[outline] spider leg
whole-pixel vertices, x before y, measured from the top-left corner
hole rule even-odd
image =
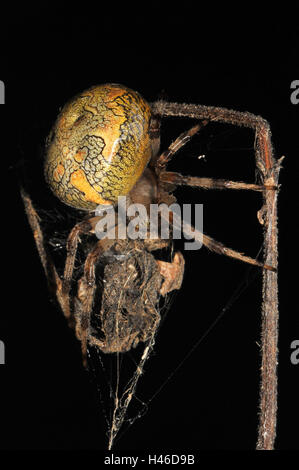
[[[50,292],[55,294],[65,316],[68,317],[68,312],[65,308],[65,304],[62,292],[62,282],[58,274],[55,266],[53,262],[51,257],[46,248],[42,231],[40,226],[39,217],[32,203],[31,199],[22,186],[21,188],[21,196],[25,207],[25,211],[28,219],[29,224],[32,230],[35,242],[42,265],[44,269]]]
[[[100,216],[87,219],[80,222],[74,226],[69,235],[67,241],[67,254],[66,258],[61,290],[62,296],[63,309],[69,319],[70,317],[70,326],[73,327],[73,316],[71,307],[70,302],[70,294],[71,284],[77,251],[79,241],[82,234],[89,235],[93,234],[97,223],[100,219]]]
[[[220,242],[215,240],[209,236],[204,234],[196,234],[201,236],[203,245],[207,247],[210,250],[219,254],[222,254],[232,258],[234,258],[246,263],[254,265],[273,272],[276,272],[276,268],[262,263],[248,256],[246,256],[241,253],[237,251],[227,247]],[[199,230],[194,230],[197,232]]]
[[[65,311],[68,318],[72,317],[70,302],[70,296],[71,282],[74,268],[75,260],[77,252],[78,244],[81,234],[87,234],[91,233],[92,226],[89,220],[85,220],[75,225],[68,236],[66,249],[67,253],[65,264],[64,273],[62,283],[63,309]]]
[[[159,180],[163,183],[169,183],[178,186],[184,185],[194,187],[205,189],[227,189],[244,190],[263,191],[267,189],[271,189],[274,190],[278,189],[277,185],[264,185],[250,184],[242,182],[232,181],[220,179],[216,179],[203,177],[199,177],[185,176],[175,172],[170,172],[164,171],[159,174]]]
[[[158,153],[160,148],[160,133],[161,119],[158,115],[153,115],[150,122],[149,133],[151,142],[152,150],[152,155],[151,164],[155,164],[158,157]]]
[[[262,263],[237,251],[227,247],[223,244],[215,240],[211,237],[203,233],[199,230],[184,220],[182,226],[183,233],[184,231],[189,237],[192,232],[194,239],[202,243],[205,247],[214,252],[220,254],[236,259],[249,264],[261,267],[264,269],[274,272],[276,272],[276,268]],[[170,216],[170,223],[174,226],[174,222]],[[160,216],[164,218],[163,214]],[[178,229],[181,227],[175,227]]]
[[[111,248],[116,243],[115,239],[104,238],[104,239],[98,241],[87,257],[84,266],[84,274],[78,282],[78,292],[77,296],[78,300],[76,308],[76,334],[81,343],[83,363],[86,367],[87,345],[90,335],[90,320],[96,288],[96,283],[95,268],[97,262],[103,253]]]
[[[29,224],[32,230],[38,253],[40,257],[42,265],[44,269],[49,286],[52,291],[54,285],[55,286],[61,282],[53,262],[49,254],[46,249],[43,234],[40,225],[39,221],[39,217],[32,203],[31,199],[24,189],[25,188],[21,187],[21,196],[25,207],[25,211],[28,219]]]
[[[167,150],[162,153],[157,159],[156,164],[156,172],[159,173],[164,170],[164,169],[175,153],[181,148],[188,142],[189,142],[191,138],[209,122],[207,120],[203,120],[203,121],[197,124],[188,130],[179,135],[179,136],[175,141],[171,143]]]

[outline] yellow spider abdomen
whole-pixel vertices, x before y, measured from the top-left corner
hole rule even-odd
[[[121,85],[113,84],[106,84],[92,87],[76,96],[63,107],[49,136],[45,164],[45,177],[54,194],[63,202],[78,209],[93,210],[100,204],[109,204],[117,202],[117,197],[128,194],[142,174],[151,156],[151,145],[149,133],[150,107],[139,94]]]

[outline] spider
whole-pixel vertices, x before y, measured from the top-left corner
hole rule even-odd
[[[277,321],[277,210],[278,178],[281,160],[274,160],[269,123],[259,116],[217,107],[160,101],[149,104],[136,92],[119,84],[105,84],[91,87],[71,99],[62,109],[46,142],[45,178],[52,191],[64,203],[86,213],[84,218],[73,227],[67,239],[65,264],[63,276],[59,276],[43,236],[39,217],[27,192],[22,187],[21,194],[40,258],[51,290],[55,295],[66,319],[81,343],[83,362],[86,367],[88,345],[94,346],[106,354],[125,352],[144,342],[145,348],[138,370],[125,402],[127,408],[160,321],[159,300],[173,290],[180,289],[184,272],[184,256],[178,251],[169,260],[155,259],[157,250],[172,249],[172,233],[167,240],[160,237],[154,239],[134,240],[120,236],[121,225],[113,226],[116,236],[96,238],[96,227],[102,216],[95,212],[97,208],[117,207],[118,196],[124,196],[129,203],[141,203],[149,210],[152,203],[171,205],[176,199],[173,193],[180,185],[206,189],[225,189],[258,191],[263,194],[264,204],[258,214],[258,220],[264,227],[264,263],[244,255],[201,233],[201,243],[211,251],[263,268],[263,293],[262,352],[259,435],[257,449],[272,449],[275,436],[276,409]],[[167,170],[167,165],[180,148],[212,121],[250,128],[255,132],[255,149],[256,165],[260,178],[260,184],[255,184],[185,175]],[[166,151],[160,152],[160,120],[171,116],[192,118],[197,123],[173,141]],[[76,283],[75,267],[78,245],[85,236],[91,239],[81,276]],[[101,263],[105,266],[100,279],[96,272]],[[110,448],[117,431],[111,426]],[[170,211],[169,221],[174,229],[174,221]],[[99,289],[101,294],[100,307],[98,300]],[[119,421],[116,409],[114,418]]]
[[[125,196],[130,203],[142,203],[148,210],[152,203],[171,205],[175,200],[174,192],[178,186],[188,186],[206,189],[228,189],[258,191],[264,194],[265,203],[258,216],[266,231],[269,226],[269,208],[277,189],[277,178],[273,177],[273,173],[278,164],[273,159],[269,125],[263,118],[249,113],[201,105],[158,101],[148,104],[139,93],[119,84],[105,84],[91,87],[71,99],[62,109],[46,142],[45,178],[52,191],[62,202],[86,213],[85,217],[73,227],[67,239],[65,264],[63,276],[59,276],[46,246],[37,213],[28,194],[22,189],[22,195],[28,219],[49,285],[54,292],[65,317],[81,342],[83,361],[85,365],[88,343],[106,353],[125,352],[150,339],[159,322],[157,307],[160,298],[181,286],[184,270],[184,257],[180,252],[176,252],[170,262],[156,259],[153,253],[157,250],[172,247],[172,239],[161,239],[130,240],[117,237],[120,227],[116,226],[116,237],[96,239],[95,234],[96,226],[101,217],[95,213],[97,207],[117,206],[118,196]],[[193,176],[185,176],[179,173],[167,171],[167,166],[178,150],[211,121],[252,128],[255,132],[256,163],[261,179],[261,185]],[[166,151],[160,152],[160,123],[162,118],[171,116],[186,117],[196,120],[196,124],[173,141]],[[227,247],[203,233],[201,243],[210,250],[262,268],[272,274],[277,270],[275,257],[268,256],[265,264]],[[77,290],[74,295],[74,269],[78,245],[83,236],[90,236],[93,242],[84,262],[83,273],[77,283]],[[106,260],[101,286],[102,296],[100,314],[96,298],[99,282],[97,276],[97,266],[102,259]],[[100,335],[96,333],[91,320],[94,312],[100,321]],[[118,307],[122,296],[122,309]]]
[[[118,196],[124,196],[129,203],[141,203],[149,210],[152,203],[171,205],[176,199],[173,193],[179,185],[207,189],[227,189],[257,191],[263,193],[264,203],[258,214],[259,221],[264,227],[264,263],[244,255],[201,233],[201,243],[211,251],[263,268],[263,294],[262,353],[259,439],[257,449],[272,448],[275,436],[276,404],[277,326],[277,231],[276,227],[277,211],[278,178],[281,160],[274,160],[269,123],[259,116],[217,107],[160,101],[149,104],[137,92],[118,84],[105,84],[91,87],[71,99],[62,109],[46,142],[45,178],[52,191],[64,203],[86,214],[72,229],[67,239],[64,271],[62,278],[58,273],[44,238],[39,216],[28,193],[21,187],[21,195],[50,290],[54,293],[65,317],[81,343],[83,365],[87,366],[87,347],[91,345],[108,354],[128,351],[141,343],[146,344],[136,376],[124,401],[127,408],[160,321],[159,300],[174,290],[180,289],[184,272],[184,256],[178,251],[168,260],[156,259],[155,253],[162,249],[172,250],[172,233],[167,240],[160,237],[154,239],[134,240],[120,236],[121,226],[113,226],[116,236],[96,238],[96,227],[102,216],[95,212],[97,208],[117,207]],[[255,132],[255,147],[256,165],[260,178],[260,184],[254,184],[193,176],[167,171],[167,165],[180,148],[212,121],[250,128]],[[196,124],[173,141],[166,151],[160,152],[160,120],[169,116],[186,117],[196,120]],[[88,247],[81,277],[76,281],[75,268],[78,246],[84,236],[92,240]],[[117,432],[112,425],[110,447]],[[97,270],[101,262],[104,268],[100,279]],[[169,223],[175,227],[170,211]],[[116,410],[113,417],[121,423]],[[99,290],[101,294],[100,307],[98,300]]]

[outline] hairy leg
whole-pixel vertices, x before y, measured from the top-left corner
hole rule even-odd
[[[208,121],[204,120],[181,134],[179,136],[175,141],[171,143],[167,150],[162,153],[158,158],[156,162],[156,172],[159,173],[165,169],[168,163],[179,149],[183,147],[194,135],[208,123]]]
[[[78,282],[78,289],[77,298],[79,302],[77,302],[75,315],[76,317],[76,334],[81,343],[83,363],[86,367],[87,346],[90,336],[90,317],[92,312],[94,297],[96,289],[96,277],[95,273],[96,265],[100,257],[116,243],[115,239],[104,238],[106,239],[99,240],[91,252],[87,256],[84,266],[84,274]]]
[[[56,268],[48,251],[45,244],[43,234],[40,226],[39,217],[33,205],[30,197],[22,187],[21,189],[21,196],[25,207],[25,211],[28,219],[29,224],[32,230],[35,242],[42,265],[44,269],[50,292],[56,295],[58,301],[66,318],[70,317],[69,316],[69,311],[65,309],[65,305],[63,292],[62,287],[62,282],[57,272]]]
[[[64,301],[64,309],[69,317],[73,314],[71,313],[70,296],[71,282],[74,268],[78,245],[79,240],[81,234],[87,234],[91,233],[92,226],[88,219],[78,223],[74,226],[69,235],[67,241],[67,245],[66,249],[67,253],[62,284],[62,290]]]
[[[267,189],[275,190],[278,189],[277,185],[260,185],[241,182],[201,177],[185,176],[175,172],[170,172],[164,171],[159,175],[159,179],[162,183],[166,183],[173,184],[177,186],[182,186],[182,185],[194,187],[204,189],[225,189],[244,190],[263,191]]]

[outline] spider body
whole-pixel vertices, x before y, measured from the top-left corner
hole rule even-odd
[[[48,183],[56,196],[65,203],[76,208],[89,211],[93,210],[100,204],[110,204],[116,202],[118,196],[126,195],[133,187],[143,172],[152,154],[151,144],[149,132],[150,114],[150,107],[139,94],[123,86],[114,84],[106,84],[89,88],[68,102],[61,111],[49,137],[45,162],[45,175]]]
[[[139,341],[146,341],[153,329],[153,323],[159,324],[148,307],[144,289],[145,284],[155,286],[156,296],[151,295],[153,308],[157,309],[160,296],[180,288],[184,270],[184,258],[178,251],[170,262],[155,260],[160,275],[152,267],[154,256],[146,254],[162,248],[172,248],[171,236],[166,240],[159,237],[132,243],[126,240],[125,246],[118,234],[122,226],[116,224],[113,228],[113,237],[108,235],[94,242],[85,260],[83,276],[77,280],[77,297],[72,299],[72,288],[77,248],[83,234],[95,235],[97,222],[102,218],[93,214],[98,205],[116,205],[118,196],[126,196],[128,202],[143,204],[149,213],[151,203],[170,205],[177,200],[172,193],[178,185],[219,189],[226,188],[262,191],[266,186],[206,178],[190,177],[166,171],[167,164],[177,151],[209,122],[219,115],[219,121],[256,128],[258,147],[263,144],[268,131],[267,123],[257,116],[227,110],[182,104],[157,102],[150,106],[138,93],[124,86],[115,84],[105,84],[92,87],[77,95],[63,107],[50,134],[47,143],[45,163],[45,177],[54,194],[67,205],[89,212],[88,217],[74,226],[67,240],[67,255],[63,278],[60,279],[45,247],[36,212],[28,196],[23,194],[26,210],[49,282],[53,285],[59,303],[71,327],[75,328],[77,337],[81,340],[83,357],[85,361],[88,342],[94,344],[105,352],[123,352],[137,345]],[[102,290],[102,307],[97,309],[103,334],[100,340],[91,332],[91,320],[95,296],[99,286],[96,275],[96,267],[99,260],[110,254],[114,260],[131,257],[135,261],[130,265],[118,263],[118,277],[122,280],[116,289],[112,274],[113,267],[104,274],[108,279]],[[182,134],[163,152],[159,154],[160,138],[160,120],[163,115],[187,116],[198,120],[197,124]],[[275,269],[231,249],[201,233],[203,244],[211,250],[271,270]],[[136,291],[136,285],[144,286],[139,291],[139,300],[135,299],[135,311],[132,315],[132,304],[125,292],[132,281],[126,270],[135,269],[134,278],[138,278],[130,290]],[[118,289],[117,296],[126,301],[111,309],[113,293]],[[272,148],[266,145],[263,165],[268,163]],[[148,269],[152,274],[148,279],[143,270]],[[173,223],[170,213],[169,224]]]

